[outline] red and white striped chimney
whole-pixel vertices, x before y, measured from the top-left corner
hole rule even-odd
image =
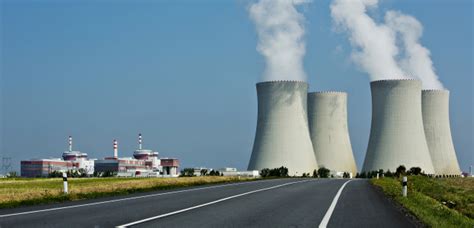
[[[139,150],[142,150],[142,135],[143,134],[139,133],[138,144],[139,142]]]
[[[113,142],[114,156],[114,158],[118,158],[118,144],[116,139],[114,139]]]
[[[69,136],[68,141],[69,148],[69,152],[72,152],[72,136]]]

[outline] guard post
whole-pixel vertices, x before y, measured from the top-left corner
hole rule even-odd
[[[407,178],[408,177],[404,176],[402,182],[402,193],[403,197],[407,197]]]
[[[68,187],[67,176],[66,172],[63,172],[63,181],[64,193],[67,194],[68,194]]]

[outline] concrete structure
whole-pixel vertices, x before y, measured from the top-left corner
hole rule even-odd
[[[422,90],[422,108],[424,128],[425,134],[436,175],[460,175],[461,171],[457,159],[451,135],[449,115],[449,90]]]
[[[256,134],[248,170],[260,170],[266,168],[275,168],[283,166],[288,167],[290,175],[301,175],[304,173],[312,173],[314,169],[318,168],[309,133],[307,115],[307,99],[308,83],[297,81],[269,81],[265,82],[257,83],[258,107],[258,116]]]
[[[367,151],[362,171],[367,172],[381,169],[395,171],[398,166],[403,165],[408,169],[412,167],[419,167],[427,174],[434,174],[434,170],[425,136],[422,117],[421,98],[421,82],[417,80],[382,80],[371,82],[372,102],[372,119],[370,137]]]
[[[161,165],[163,170],[162,175],[165,176],[175,177],[179,176],[179,160],[174,158],[162,158],[161,161]]]
[[[308,115],[309,129],[315,155],[318,162],[318,166],[327,168],[333,172],[338,173],[348,172],[355,176],[357,169],[352,149],[348,130],[347,117],[347,94],[343,92],[314,92],[308,94]]]

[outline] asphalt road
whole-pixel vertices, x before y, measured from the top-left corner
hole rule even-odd
[[[370,185],[367,180],[356,180],[350,181],[342,179],[276,179],[261,181],[196,187],[167,191],[161,191],[123,196],[39,206],[35,206],[0,210],[0,228],[9,227],[115,227],[119,226],[144,227],[317,227],[324,223],[329,227],[414,227],[413,223]]]

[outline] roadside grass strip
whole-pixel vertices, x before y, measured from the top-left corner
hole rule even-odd
[[[393,199],[404,207],[420,221],[430,227],[463,227],[470,228],[474,227],[474,219],[470,218],[473,212],[470,208],[474,205],[474,193],[471,188],[464,185],[452,185],[456,182],[456,178],[448,179],[436,179],[420,176],[408,176],[408,193],[407,197],[401,197],[402,187],[400,180],[395,178],[390,178],[372,179],[371,183],[381,188],[386,195]],[[445,204],[448,200],[455,204],[454,208],[450,208]],[[467,180],[471,186],[474,179]],[[453,201],[462,202],[464,203],[457,203]]]

